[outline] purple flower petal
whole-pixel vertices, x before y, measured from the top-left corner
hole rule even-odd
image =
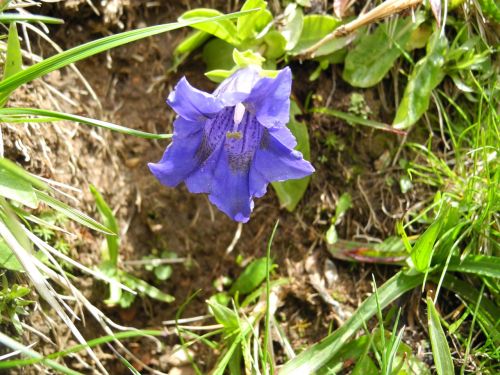
[[[302,178],[314,172],[314,169],[308,161],[304,160],[301,153],[287,147],[279,141],[269,132],[265,132],[261,143],[261,147],[255,154],[253,166],[259,174],[263,176],[268,182],[281,181],[292,179],[297,179]]]
[[[203,139],[203,124],[198,122],[192,122],[179,117],[174,123],[174,136],[173,141],[166,150],[161,160],[157,163],[149,163],[148,165],[151,171],[160,182],[166,186],[175,187],[194,171],[198,167],[199,162],[196,156]]]
[[[184,118],[191,121],[203,121],[214,116],[224,108],[224,106],[219,99],[212,95],[194,88],[190,85],[185,77],[183,77],[176,86],[174,91],[168,97],[167,102],[175,111],[179,115]]]
[[[234,170],[231,165],[231,155],[226,149],[222,149],[217,165],[214,171],[214,182],[209,197],[210,201],[218,207],[222,211],[234,220],[240,222],[248,222],[253,207],[253,202],[249,192],[249,185],[248,180],[249,176],[248,171],[242,170]]]
[[[290,98],[292,79],[291,71],[288,67],[284,69],[274,78],[265,77],[260,79],[255,85],[252,91],[245,101],[251,112],[254,112],[259,122],[264,126],[268,128],[275,127],[283,127],[288,123],[290,115]]]
[[[250,66],[245,68],[244,68],[237,71],[230,77],[224,80],[213,93],[214,96],[218,98],[227,106],[233,106],[244,101],[249,95],[251,93],[255,83],[261,79],[258,68],[256,67]]]
[[[254,204],[253,199],[264,195],[270,182],[304,177],[315,171],[310,163],[304,160],[301,153],[293,150],[297,143],[289,129],[285,126],[289,118],[291,79],[291,71],[287,68],[281,71],[276,78],[261,77],[259,68],[249,67],[240,70],[227,79],[211,94],[205,93],[194,88],[183,78],[168,98],[168,102],[179,116],[174,123],[174,135],[172,143],[165,152],[160,162],[149,164],[151,171],[164,185],[175,186],[183,181],[192,193],[207,193],[211,202],[235,221],[244,222],[249,220]]]

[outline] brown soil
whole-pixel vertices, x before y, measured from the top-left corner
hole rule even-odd
[[[121,261],[139,259],[156,249],[173,251],[190,260],[188,265],[175,265],[172,278],[165,282],[156,281],[152,273],[138,268],[127,270],[176,297],[176,303],[166,304],[147,299],[137,299],[130,309],[108,308],[102,303],[108,290],[82,275],[81,285],[91,294],[91,300],[119,324],[141,328],[161,328],[162,321],[173,319],[177,310],[195,291],[202,290],[188,305],[183,317],[207,314],[205,300],[217,291],[212,284],[221,274],[235,279],[243,269],[235,261],[240,254],[246,261],[265,255],[267,240],[277,219],[280,223],[271,253],[279,267],[275,276],[290,277],[290,284],[285,287],[278,315],[293,346],[298,349],[323,338],[332,321],[337,326],[338,316],[310,284],[311,273],[318,272],[322,276],[329,257],[323,239],[338,198],[344,191],[351,194],[354,208],[349,211],[338,229],[343,239],[367,240],[385,237],[393,233],[395,221],[402,216],[416,198],[401,193],[397,184],[388,185],[388,176],[398,180],[400,172],[397,167],[381,166],[386,155],[392,161],[401,139],[394,135],[354,127],[333,118],[317,115],[304,115],[311,137],[312,161],[317,170],[304,198],[293,214],[281,209],[272,188],[264,198],[258,200],[251,221],[243,227],[241,236],[233,252],[225,254],[239,226],[212,207],[205,196],[189,194],[185,187],[171,189],[161,186],[149,172],[146,163],[159,160],[168,143],[141,139],[73,125],[61,125],[55,128],[39,125],[37,132],[44,135],[40,142],[21,136],[24,129],[11,129],[5,139],[28,139],[32,160],[26,161],[21,148],[7,141],[6,148],[10,155],[34,172],[81,188],[81,208],[97,217],[87,186],[91,183],[97,187],[117,214],[122,231]],[[70,112],[103,118],[128,127],[156,133],[171,132],[174,113],[165,103],[165,97],[183,74],[198,88],[210,90],[216,87],[203,76],[204,66],[197,53],[174,74],[166,75],[174,46],[187,34],[184,29],[134,43],[77,63],[78,67],[89,81],[102,103],[102,111],[71,72],[55,73],[47,81],[69,95],[79,105],[64,108]],[[64,49],[116,31],[172,21],[185,10],[203,5],[211,7],[227,2],[151,1],[122,1],[123,8],[97,16],[85,1],[74,1],[50,8],[49,14],[60,16],[66,20],[66,27],[53,27],[53,37]],[[373,272],[379,285],[395,271],[389,267],[347,263],[333,260],[339,278],[326,288],[339,301],[346,312],[353,311],[371,291],[370,280]],[[294,93],[301,104],[312,92],[314,104],[348,110],[350,91],[335,70],[324,72],[319,80],[310,83],[307,78],[316,64],[293,62]],[[166,348],[160,353],[147,341],[130,342],[126,345],[146,363],[162,371],[168,370],[168,365],[160,360],[178,341],[173,335],[165,339]],[[91,232],[80,230],[80,239],[76,258],[86,265],[98,265],[100,238]],[[365,93],[374,119],[390,118],[376,90]],[[214,355],[196,345],[195,359],[206,371],[214,362]],[[103,359],[113,374],[129,372],[121,364],[113,362],[103,353]],[[89,319],[83,331],[87,338],[97,337],[103,333]],[[49,108],[53,105],[36,97],[32,100],[40,107]],[[339,142],[328,146],[325,140],[334,135]],[[45,158],[40,156],[44,146],[49,154]],[[223,11],[235,10],[224,6]]]

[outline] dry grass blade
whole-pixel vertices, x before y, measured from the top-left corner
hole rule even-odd
[[[80,343],[85,345],[86,341],[72,321],[68,316],[61,305],[55,297],[56,293],[48,283],[38,267],[34,262],[40,262],[32,256],[18,241],[3,221],[0,221],[0,235],[5,241],[9,247],[13,252],[23,267],[39,294],[57,313],[64,323],[68,326],[75,337]],[[87,351],[90,357],[94,360],[96,364],[103,373],[107,374],[107,372],[93,351],[89,347]],[[66,284],[66,280],[63,280],[64,284]]]
[[[422,3],[422,0],[388,0],[373,9],[365,14],[348,23],[337,28],[330,34],[303,52],[303,56],[308,57],[314,57],[315,52],[326,43],[334,39],[348,35],[361,27],[398,13],[409,8],[412,8]]]

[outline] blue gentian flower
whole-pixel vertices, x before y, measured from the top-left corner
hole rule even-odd
[[[266,192],[267,186],[270,182],[302,178],[314,172],[312,165],[303,158],[302,154],[293,148],[298,144],[286,125],[289,120],[290,96],[292,79],[290,69],[286,68],[280,71],[275,78],[262,76],[260,68],[251,66],[239,70],[222,82],[212,94],[204,92],[192,87],[183,77],[168,98],[167,102],[178,115],[174,123],[174,131],[173,140],[158,163],[150,163],[149,168],[159,181],[166,186],[174,187],[183,181],[191,193],[207,193],[211,202],[235,221],[248,222],[254,205],[253,198],[262,197]]]

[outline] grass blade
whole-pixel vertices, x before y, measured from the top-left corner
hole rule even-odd
[[[45,365],[64,374],[73,375],[79,375],[83,373],[72,370],[52,360],[44,358],[42,355],[30,349],[1,332],[0,333],[0,343],[14,350],[17,350],[36,361],[41,362]],[[11,363],[17,361],[7,361]],[[4,362],[0,362],[1,366]],[[9,367],[14,367],[13,365]]]
[[[22,168],[8,159],[4,158],[0,158],[0,168],[4,169],[29,183],[34,187],[40,190],[48,190],[49,186],[44,182],[28,173]]]
[[[7,49],[5,57],[4,73],[3,80],[21,71],[22,69],[22,57],[20,44],[19,37],[17,31],[17,26],[14,22],[10,24],[7,43]],[[0,94],[0,107],[5,105],[10,93],[6,92]]]
[[[313,108],[311,111],[314,113],[319,113],[329,115],[343,120],[349,122],[360,125],[401,135],[405,135],[407,132],[397,129],[396,129],[387,124],[367,119],[337,110],[322,107],[320,108]]]
[[[0,82],[0,92],[11,92],[20,86],[35,79],[73,63],[102,52],[123,45],[145,38],[202,22],[206,23],[216,21],[235,18],[245,14],[251,13],[257,10],[249,10],[215,17],[202,20],[198,19],[190,21],[177,22],[166,24],[152,26],[125,32],[109,36],[93,41],[81,45],[55,55],[31,66],[23,71],[16,74]]]
[[[80,211],[50,196],[44,192],[36,190],[36,195],[38,199],[57,211],[60,212],[71,219],[87,227],[106,234],[109,235],[117,235],[111,229],[98,222]]]
[[[454,369],[453,362],[447,340],[445,334],[441,325],[439,315],[431,298],[427,297],[428,325],[431,344],[436,370],[439,375],[446,375],[455,373]]]
[[[376,296],[373,294],[365,300],[348,321],[341,327],[320,342],[308,348],[293,359],[285,364],[280,371],[280,375],[302,375],[313,374],[322,367],[342,348],[346,341],[358,331],[366,321],[376,314],[378,309]],[[406,292],[423,283],[424,274],[409,275],[399,272],[378,289],[378,301],[380,308],[383,308],[398,298]]]
[[[461,262],[459,258],[452,258],[448,267],[449,271],[454,271],[466,273],[472,273],[477,275],[494,277],[495,278],[500,278],[500,257],[490,256],[475,255],[471,255],[466,257]]]
[[[119,229],[118,224],[114,215],[111,209],[105,201],[101,194],[97,190],[94,186],[90,185],[90,190],[95,200],[97,208],[107,228],[108,228],[115,233],[119,234]],[[119,239],[118,235],[107,235],[106,237],[107,247],[109,259],[112,265],[117,266],[118,259]]]
[[[55,121],[66,120],[102,128],[113,131],[125,134],[148,139],[168,139],[172,137],[172,134],[154,134],[132,129],[108,122],[76,115],[48,110],[32,108],[0,108],[0,118],[5,122],[9,122],[9,119],[1,116],[23,115],[24,116],[28,115],[43,116],[44,118],[55,119],[50,121]],[[16,118],[14,122],[18,122]]]
[[[12,13],[2,13],[0,16],[0,23],[28,22],[41,22],[47,24],[62,24],[65,22],[61,19],[52,17],[37,15],[26,14]]]

